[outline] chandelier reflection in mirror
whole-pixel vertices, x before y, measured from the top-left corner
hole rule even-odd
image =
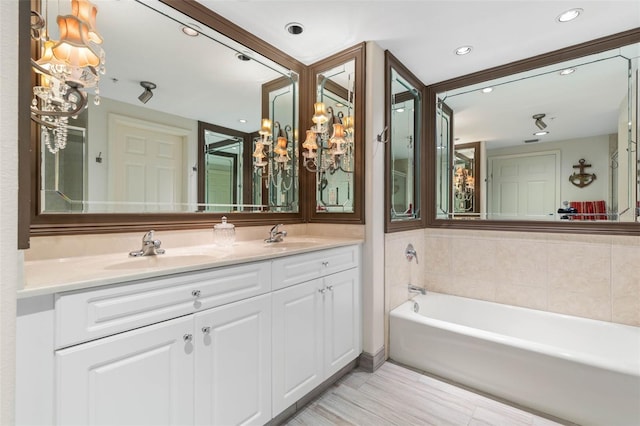
[[[95,95],[94,103],[99,106],[100,100],[98,83],[101,75],[105,74],[105,52],[100,46],[103,41],[96,28],[97,7],[87,0],[71,0],[71,15],[57,15],[58,41],[51,38],[47,21],[38,11],[31,10],[31,38],[39,43],[40,54],[38,59],[31,58],[31,64],[38,76],[38,85],[33,88],[33,99],[31,105],[31,119],[41,126],[41,142],[45,144],[50,152],[55,153],[66,147],[69,117],[75,118],[87,105],[87,90],[92,88]],[[44,1],[44,16],[48,16],[48,1]]]
[[[255,149],[253,153],[254,161],[254,173],[258,174],[264,182],[265,188],[273,187],[279,188],[283,191],[289,191],[293,182],[291,166],[291,151],[294,145],[290,139],[294,136],[292,133],[292,127],[289,125],[282,126],[277,120],[273,125],[270,119],[263,118],[261,122],[261,128],[259,132],[259,137],[254,140]],[[274,134],[276,139],[275,144],[273,140]]]
[[[306,133],[306,138],[302,145],[303,150],[304,166],[308,171],[320,174],[328,172],[332,174],[339,170],[349,173],[353,173],[354,137],[354,119],[352,115],[353,95],[349,78],[347,92],[347,99],[343,102],[337,102],[332,106],[327,107],[324,102],[315,102],[314,107],[314,113],[312,120],[314,124]],[[340,112],[339,108],[346,109]]]
[[[454,196],[455,210],[459,212],[472,212],[474,209],[475,178],[471,170],[462,166],[456,166],[454,174]]]

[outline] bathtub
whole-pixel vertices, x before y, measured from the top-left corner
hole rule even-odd
[[[390,312],[390,358],[395,361],[462,384],[532,409],[583,425],[622,426],[640,426],[640,328],[453,296],[430,292],[416,297],[400,306]]]

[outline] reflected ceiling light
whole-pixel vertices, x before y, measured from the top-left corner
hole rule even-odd
[[[405,110],[405,109],[401,107],[396,109],[393,111],[400,113],[404,112]]]
[[[472,49],[473,49],[472,46],[461,46],[454,50],[454,53],[459,56],[464,55],[471,53]]]
[[[487,87],[482,89],[482,93],[491,93],[493,91],[493,87]]]
[[[547,131],[539,131],[541,132],[537,132],[532,135],[536,136],[543,136],[549,134],[549,132]]]
[[[240,119],[238,120],[239,122],[245,124],[243,123],[247,123],[247,120],[245,119]]]
[[[302,24],[296,22],[292,22],[285,25],[285,30],[286,28],[287,32],[293,35],[297,35],[301,34],[304,30],[304,28]]]
[[[547,126],[542,120],[545,116],[545,114],[536,114],[531,117],[535,120],[535,124],[540,130],[544,130]]]
[[[193,24],[189,24],[181,27],[181,31],[186,35],[192,37],[197,37],[200,33],[200,29],[197,25]]]
[[[573,73],[577,70],[574,68],[566,68],[568,69],[561,70],[559,73],[559,74],[565,76],[563,75],[568,75]]]
[[[146,104],[153,96],[153,92],[151,91],[157,87],[154,83],[146,81],[143,81],[139,84],[145,89],[144,92],[137,98],[144,104]]]
[[[566,11],[556,17],[557,21],[562,23],[571,21],[577,18],[583,11],[583,9],[579,8],[575,8]]]

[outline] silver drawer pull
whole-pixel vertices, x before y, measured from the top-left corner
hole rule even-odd
[[[208,334],[210,332],[211,328],[208,326],[203,326],[205,327],[201,327],[203,328],[201,329],[204,334]]]
[[[324,294],[326,292],[326,288],[321,288],[323,289],[319,289],[318,292],[322,294]]]
[[[201,293],[201,291],[199,290],[193,290],[191,293],[194,298],[196,298],[200,297]]]
[[[183,337],[184,342],[187,343],[191,342],[193,337],[192,334],[184,334]]]
[[[328,267],[329,263],[328,261],[323,261],[322,264],[324,267]]]
[[[333,285],[330,285],[326,287],[327,290],[332,291],[333,291]]]

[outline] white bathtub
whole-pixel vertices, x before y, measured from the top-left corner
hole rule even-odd
[[[640,328],[458,297],[430,292],[413,298],[419,304],[419,311],[414,313],[414,302],[408,301],[390,313],[390,356],[392,360],[448,379],[545,413],[582,425],[623,426],[640,426]]]

